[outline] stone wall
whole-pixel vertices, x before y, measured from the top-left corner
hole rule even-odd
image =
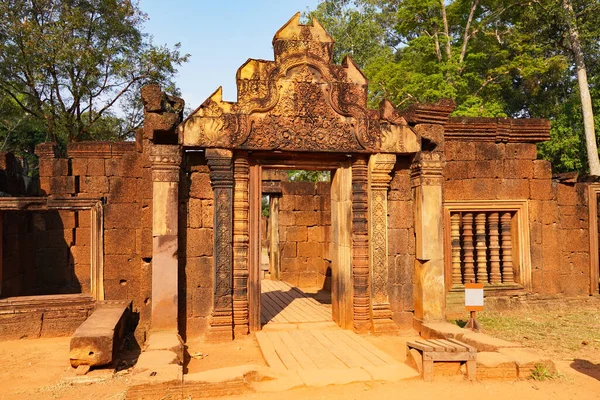
[[[444,200],[527,200],[529,212],[529,223],[531,254],[531,276],[533,293],[543,295],[561,294],[571,296],[588,294],[589,288],[589,248],[587,195],[585,184],[553,182],[550,162],[536,159],[536,145],[532,143],[502,143],[453,140],[446,142],[445,152],[447,161],[445,172]]]
[[[399,157],[391,174],[392,178],[388,195],[388,290],[391,308],[393,313],[393,319],[402,326],[412,326],[413,309],[413,285],[415,250],[415,241],[413,209],[410,176],[410,161],[408,157]]]
[[[200,336],[205,333],[208,327],[208,321],[213,305],[213,268],[213,192],[209,175],[209,170],[203,153],[188,153],[184,160],[184,173],[180,184],[179,263],[179,298],[180,332],[188,337]]]
[[[281,182],[282,196],[280,200],[279,225],[280,251],[281,256],[280,279],[295,286],[309,288],[326,288],[326,277],[331,275],[331,257],[330,253],[331,231],[331,209],[330,182]]]
[[[80,142],[67,145],[67,157],[58,157],[53,144],[45,143],[37,146],[36,153],[40,158],[40,183],[39,196],[101,199],[104,203],[103,237],[104,241],[104,291],[106,300],[133,300],[133,312],[138,313],[140,319],[138,332],[142,341],[150,323],[152,243],[152,175],[149,157],[144,150],[143,139],[139,138],[137,142]],[[76,271],[89,269],[89,258],[76,256],[74,267]],[[89,229],[89,211],[80,211],[78,220],[82,229]],[[77,243],[70,251],[74,254],[79,254]]]
[[[81,293],[90,293],[90,239],[89,216],[80,216],[81,211],[41,211],[37,212],[5,211],[3,215],[2,274],[2,284],[1,297]]]

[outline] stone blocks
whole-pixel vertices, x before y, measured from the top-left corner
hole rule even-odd
[[[70,360],[72,368],[82,365],[97,366],[108,365],[114,360],[116,353],[119,349],[122,341],[127,333],[130,309],[130,304],[126,303],[111,302],[98,305],[96,310],[92,314],[76,331],[71,338],[70,347]]]

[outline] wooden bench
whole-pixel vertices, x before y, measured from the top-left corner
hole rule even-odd
[[[476,378],[476,355],[477,351],[475,348],[454,339],[430,339],[428,340],[419,340],[407,342],[407,346],[408,350],[415,349],[421,353],[422,357],[422,376],[425,381],[433,381],[433,363],[437,361],[451,361],[466,362],[468,379],[474,381]]]

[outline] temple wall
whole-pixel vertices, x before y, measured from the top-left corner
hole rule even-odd
[[[38,145],[36,152],[40,157],[40,196],[103,199],[104,218],[103,223],[104,258],[104,292],[106,300],[133,300],[133,313],[139,313],[138,333],[142,340],[150,324],[151,292],[152,234],[152,174],[149,156],[143,150],[142,142],[82,142],[70,144],[67,148],[67,158],[58,158],[50,143]],[[89,257],[80,257],[81,251],[77,242],[70,252],[75,258],[74,264],[75,272],[89,269]],[[89,229],[90,218],[89,211],[80,211],[77,220],[80,229]],[[69,220],[61,218],[63,226],[71,226]],[[81,234],[81,238],[90,236]]]
[[[536,160],[536,145],[529,143],[497,143],[447,140],[445,151],[447,162],[445,172],[444,201],[489,200],[526,200],[528,204],[531,264],[532,293],[542,295],[586,295],[589,290],[589,250],[587,192],[584,183],[562,183],[552,180],[551,164],[546,160]]]
[[[410,162],[408,157],[399,157],[391,174],[392,178],[388,195],[388,293],[394,320],[400,325],[411,326],[414,307],[413,296],[413,286],[415,251],[415,241],[413,209],[413,204],[411,192],[410,171]]]
[[[81,293],[90,293],[90,242],[89,211],[53,211],[40,212],[8,211],[3,212],[2,275],[1,297]],[[87,212],[87,222],[85,217]]]
[[[330,279],[326,279],[331,274],[331,257],[330,253],[331,233],[331,182],[281,182],[282,195],[280,201],[279,224],[280,251],[281,257],[280,276],[282,280],[299,287],[322,288],[330,289]]]
[[[207,163],[202,153],[188,153],[184,161],[184,173],[180,184],[179,263],[179,296],[180,332],[188,337],[203,335],[208,327],[208,320],[213,304],[213,279],[214,275],[213,258],[213,191],[211,185]]]

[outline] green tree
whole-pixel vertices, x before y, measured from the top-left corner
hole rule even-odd
[[[178,44],[172,49],[165,46],[155,46],[141,29],[146,16],[133,1],[124,0],[5,0],[0,3],[0,92],[14,101],[27,116],[43,123],[49,139],[61,143],[93,138],[98,133],[102,138],[106,138],[107,126],[122,124],[121,129],[130,132],[132,127],[139,122],[139,108],[133,107],[140,87],[149,82],[159,83],[164,86],[171,86],[176,67],[187,60],[188,56],[180,54]],[[123,117],[115,115],[114,108],[123,101],[129,102]]]
[[[584,128],[585,124],[582,118],[580,92],[587,85],[576,85],[583,64],[588,73],[590,96],[592,101],[598,93],[600,18],[598,0],[367,0],[343,1],[323,0],[313,13],[332,34],[344,52],[352,52],[354,58],[362,60],[362,67],[369,80],[369,101],[375,107],[382,98],[387,98],[400,108],[414,102],[429,102],[444,98],[454,99],[458,105],[453,115],[493,117],[545,117],[552,121],[552,142],[539,146],[540,154],[553,161],[557,170],[586,169]],[[363,52],[361,46],[349,48],[347,39],[370,31],[379,26],[372,47],[378,51]],[[565,3],[573,6],[573,18],[569,21]],[[576,51],[573,28],[577,29],[580,51]],[[361,21],[360,27],[354,27],[349,21]],[[577,61],[576,53],[583,57],[585,64]],[[344,33],[352,29],[359,33]]]

